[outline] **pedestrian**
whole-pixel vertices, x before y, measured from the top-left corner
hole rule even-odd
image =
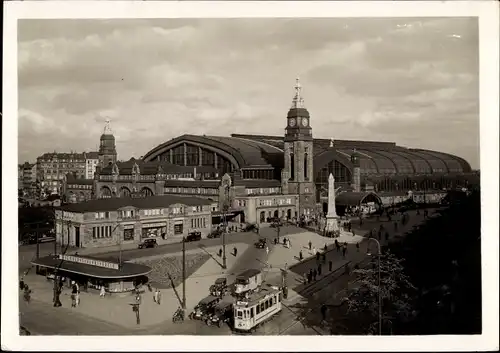
[[[274,244],[277,245],[278,243],[278,239],[276,238],[274,238]]]
[[[329,264],[329,271],[331,272],[333,267],[333,263],[330,259]]]
[[[322,265],[320,264],[318,264],[318,276],[321,276],[322,269]]]
[[[24,278],[25,277],[21,277],[19,284],[20,288],[20,290],[23,290],[25,285]]]
[[[346,255],[347,249],[348,248],[344,247],[342,249],[342,255],[345,260]]]
[[[335,239],[335,246],[338,253],[340,250],[340,245],[337,239]]]
[[[316,253],[316,260],[319,261],[320,255],[319,251],[317,252]]]
[[[309,246],[309,250],[313,249],[312,248],[312,243],[310,240],[308,244]]]
[[[233,249],[234,256],[236,257],[237,255],[237,249],[235,246]]]
[[[71,299],[71,307],[76,307],[76,299],[77,289],[76,285],[74,281],[72,281],[71,284],[72,284]]]
[[[80,291],[79,284],[77,283],[75,283],[76,289],[76,296],[75,294],[76,300],[76,306],[79,306],[80,302]]]
[[[219,253],[218,251],[219,257],[222,257],[222,249],[219,249]]]
[[[322,304],[321,307],[322,320],[322,321],[326,321],[326,316],[327,308],[325,304]]]
[[[24,299],[29,305],[31,298],[31,294],[32,292],[28,285],[25,285],[24,290]]]
[[[307,277],[308,282],[306,283],[310,284],[312,281],[312,273],[309,273]]]
[[[270,254],[269,253],[269,248],[270,247],[266,246],[266,255]]]
[[[360,245],[358,241],[356,244],[356,249],[358,253],[360,250]]]
[[[157,296],[156,301],[159,306],[161,303],[161,292],[158,288],[157,290]]]
[[[157,303],[158,289],[155,289],[155,291],[153,295],[153,300],[156,304]]]
[[[324,247],[324,252],[327,252],[327,244],[325,244]]]
[[[322,262],[325,263],[326,261],[326,255],[324,252],[322,255]]]
[[[313,280],[316,281],[317,273],[316,269],[314,269],[313,272]]]
[[[103,298],[105,297],[106,293],[104,285],[102,285],[100,289],[100,297]]]
[[[301,249],[299,252],[299,260],[302,261],[303,259],[303,254]]]

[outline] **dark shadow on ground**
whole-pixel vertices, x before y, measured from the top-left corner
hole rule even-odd
[[[211,258],[223,269],[224,268],[222,263],[212,254],[206,250],[205,246],[203,245],[199,245],[199,248]]]

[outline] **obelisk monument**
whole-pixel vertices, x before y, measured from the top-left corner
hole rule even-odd
[[[338,217],[336,213],[335,202],[335,180],[333,174],[330,173],[328,181],[328,211],[326,217],[326,222],[325,231],[328,236],[332,232],[338,233],[336,232],[339,231]]]

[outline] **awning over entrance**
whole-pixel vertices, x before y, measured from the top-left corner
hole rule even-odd
[[[33,265],[53,269],[57,268],[64,271],[91,277],[105,279],[123,279],[141,276],[149,274],[152,270],[150,267],[144,265],[124,262],[119,270],[115,268],[114,264],[97,258],[73,256],[67,258],[69,258],[76,261],[63,260],[61,265],[61,259],[57,256],[47,256],[36,259],[31,262]]]
[[[337,206],[358,206],[363,203],[374,202],[377,204],[381,204],[382,202],[379,196],[372,192],[344,192],[335,197],[335,202]]]

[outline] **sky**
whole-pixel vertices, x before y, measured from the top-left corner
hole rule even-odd
[[[320,18],[314,19],[222,19],[18,20],[19,140],[19,162],[32,161],[45,152],[96,151],[106,118],[110,120],[117,143],[118,158],[122,160],[141,157],[154,147],[181,134],[199,134],[228,136],[232,133],[283,135],[286,124],[286,115],[293,99],[295,79],[300,78],[305,106],[310,111],[313,134],[317,138],[387,141],[406,147],[423,148],[454,154],[464,158],[475,168],[479,168],[479,50],[478,23],[476,18]]]

